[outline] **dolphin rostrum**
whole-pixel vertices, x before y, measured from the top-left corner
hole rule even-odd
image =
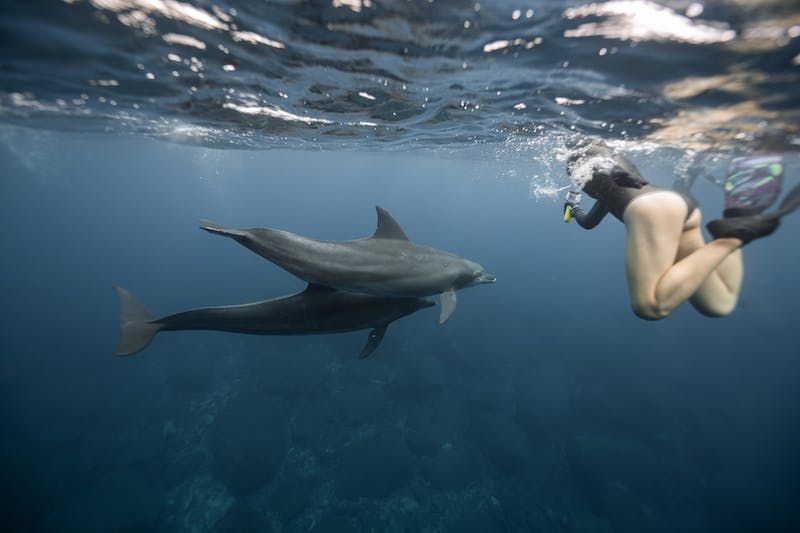
[[[377,206],[378,221],[375,233],[371,237],[345,241],[322,241],[271,228],[230,229],[206,220],[201,220],[201,228],[209,232],[229,237],[308,283],[349,291],[392,297],[419,297],[441,294],[443,303],[438,323],[443,324],[454,311],[456,304],[456,290],[475,285],[495,282],[495,277],[487,273],[481,265],[453,254],[411,242],[399,225],[386,210]]]
[[[201,308],[186,311],[157,319],[128,291],[118,286],[114,288],[120,300],[120,323],[121,333],[119,345],[115,355],[121,356],[132,355],[146,348],[159,331],[192,330],[211,330],[266,335],[299,335],[347,332],[371,328],[367,341],[360,354],[361,359],[369,356],[379,345],[390,323],[424,308],[436,305],[432,301],[421,298],[393,298],[346,292],[310,284],[303,292],[292,295],[248,304]]]

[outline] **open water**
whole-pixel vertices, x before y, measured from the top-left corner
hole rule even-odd
[[[329,1],[7,0],[0,7],[0,476],[0,522],[4,531],[314,531],[751,532],[800,530],[800,346],[797,336],[800,215],[785,219],[776,234],[745,247],[745,279],[739,307],[726,319],[706,319],[685,304],[664,321],[644,322],[630,312],[623,266],[624,227],[610,218],[591,233],[561,221],[565,150],[580,138],[600,138],[627,155],[653,184],[665,186],[695,171],[703,174],[693,188],[706,220],[718,217],[723,204],[720,180],[731,157],[747,154],[781,155],[785,164],[785,189],[797,185],[800,172],[800,9],[792,2],[614,0],[594,3],[569,2],[333,0]],[[498,283],[462,290],[452,319],[438,327],[438,306],[394,322],[373,357],[358,359],[367,331],[325,336],[261,337],[209,332],[164,332],[142,354],[114,358],[119,326],[114,284],[130,289],[157,316],[199,306],[242,303],[301,291],[305,284],[236,244],[197,229],[200,217],[235,226],[270,226],[322,239],[354,239],[374,232],[376,204],[388,208],[412,240],[479,261]]]

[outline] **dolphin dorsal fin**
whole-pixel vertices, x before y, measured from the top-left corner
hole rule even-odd
[[[395,219],[383,208],[379,206],[376,206],[377,216],[377,227],[375,232],[372,237],[373,238],[404,240],[408,241],[409,240],[407,236]]]

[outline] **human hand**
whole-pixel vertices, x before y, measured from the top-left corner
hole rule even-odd
[[[570,210],[570,213],[580,205],[581,199],[581,193],[576,191],[569,191],[566,196],[564,208]]]

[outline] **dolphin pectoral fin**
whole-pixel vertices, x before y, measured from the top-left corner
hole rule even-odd
[[[443,324],[450,318],[456,307],[457,301],[457,297],[454,289],[449,289],[441,294],[441,310],[439,320],[439,325]]]
[[[386,332],[388,326],[381,326],[371,330],[367,338],[367,340],[362,350],[359,355],[359,358],[363,359],[369,357],[379,346]]]
[[[378,218],[376,231],[371,238],[402,240],[409,241],[408,237],[394,218],[386,210],[379,206],[376,206],[377,216]]]

